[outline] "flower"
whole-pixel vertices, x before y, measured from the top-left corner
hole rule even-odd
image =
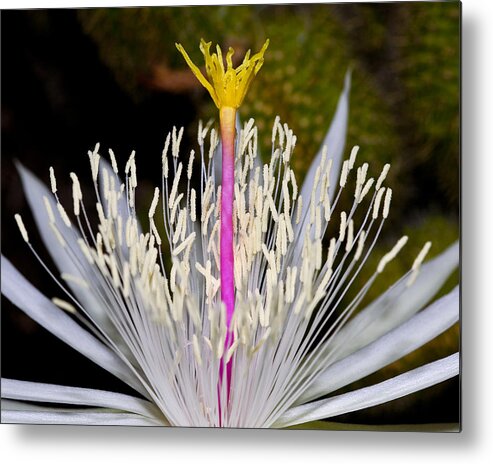
[[[230,313],[221,291],[221,257],[222,179],[216,172],[219,162],[219,137],[214,127],[199,125],[197,141],[200,158],[199,170],[194,166],[195,150],[183,160],[180,146],[183,130],[174,129],[165,140],[162,161],[162,186],[156,188],[148,212],[149,228],[146,233],[137,220],[135,198],[137,183],[135,152],[126,162],[123,182],[113,152],[109,150],[110,163],[101,158],[98,144],[89,154],[99,222],[95,228],[89,222],[78,177],[71,172],[73,201],[71,217],[58,198],[56,174],[50,168],[51,192],[25,168],[19,168],[24,188],[43,241],[58,268],[59,276],[52,274],[65,296],[46,299],[2,256],[2,293],[18,307],[59,338],[132,387],[141,396],[131,396],[113,392],[2,379],[2,422],[248,427],[284,427],[335,416],[382,403],[420,390],[459,374],[458,353],[377,384],[334,396],[334,392],[376,371],[433,339],[458,320],[458,288],[429,305],[436,292],[459,263],[457,243],[433,260],[423,262],[431,244],[426,242],[408,273],[368,306],[357,311],[370,287],[409,239],[403,237],[382,257],[372,276],[360,289],[353,289],[355,279],[367,261],[390,212],[392,190],[384,185],[389,165],[374,179],[367,162],[357,166],[357,146],[343,162],[350,81],[348,74],[333,121],[300,189],[290,165],[297,138],[277,117],[273,125],[271,159],[263,165],[258,157],[257,130],[252,119],[236,129],[232,221],[234,257],[234,308]],[[354,202],[348,211],[337,209],[341,194],[350,188]],[[30,402],[83,405],[85,410],[34,406]],[[31,250],[37,255],[20,215],[15,215],[21,234]],[[246,64],[252,73],[258,71],[265,47]],[[161,202],[164,223],[156,223],[156,210]],[[200,190],[190,186],[194,173],[199,175]],[[201,43],[207,63],[209,45]],[[240,103],[244,95],[236,95],[233,104]],[[221,109],[222,97],[217,95],[216,105]]]

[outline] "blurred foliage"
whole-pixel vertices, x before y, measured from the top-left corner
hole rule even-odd
[[[460,58],[459,54],[460,44],[460,14],[459,5],[455,3],[432,3],[426,8],[411,8],[402,10],[403,22],[406,26],[407,34],[396,34],[396,44],[399,58],[392,66],[400,74],[405,91],[401,103],[402,107],[408,109],[411,124],[417,130],[410,132],[414,155],[419,163],[426,164],[427,174],[434,173],[440,191],[449,200],[449,204],[457,204],[459,192],[457,186],[459,165],[458,160],[460,120],[459,115]]]

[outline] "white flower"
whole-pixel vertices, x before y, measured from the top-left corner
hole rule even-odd
[[[348,75],[331,127],[299,191],[289,163],[297,140],[290,129],[275,119],[271,160],[262,166],[257,156],[257,128],[249,120],[238,135],[235,194],[235,278],[236,300],[231,332],[228,336],[225,312],[219,296],[219,226],[220,182],[218,175],[218,138],[214,128],[199,126],[198,140],[200,167],[194,168],[194,152],[183,160],[179,148],[182,130],[169,133],[163,153],[163,184],[157,189],[149,211],[149,232],[143,232],[135,214],[136,165],[133,153],[124,168],[125,182],[118,180],[119,169],[110,150],[111,165],[99,157],[98,146],[89,155],[98,204],[99,223],[96,229],[89,224],[77,176],[72,174],[74,204],[72,219],[58,200],[55,175],[51,170],[51,193],[27,169],[19,168],[24,188],[43,241],[58,268],[59,277],[53,275],[65,293],[50,301],[35,288],[2,256],[2,293],[14,304],[56,336],[136,390],[140,398],[106,391],[2,379],[2,422],[248,427],[283,427],[334,416],[387,402],[446,380],[459,372],[458,353],[375,385],[334,396],[330,394],[374,372],[425,344],[459,320],[458,288],[426,307],[458,263],[458,244],[422,265],[430,245],[426,243],[410,271],[369,306],[360,310],[359,305],[374,280],[408,240],[405,236],[383,257],[373,275],[350,302],[344,298],[370,254],[389,212],[392,191],[383,185],[388,167],[375,179],[370,177],[368,163],[356,166],[357,148],[342,162],[347,122],[349,83]],[[337,210],[340,193],[349,188],[355,195],[350,211]],[[328,250],[323,250],[322,241],[329,223],[338,225],[330,229]],[[197,170],[202,188],[193,190],[190,181]],[[20,217],[15,217],[29,247],[34,251]],[[154,219],[160,201],[165,224],[161,225]],[[57,407],[36,406],[29,402],[55,403]],[[225,381],[225,366],[230,366],[231,383]],[[61,405],[78,405],[85,409],[57,408]]]

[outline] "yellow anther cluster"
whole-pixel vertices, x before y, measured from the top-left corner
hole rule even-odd
[[[241,64],[235,69],[233,68],[232,57],[235,51],[230,47],[226,55],[226,69],[225,69],[221,50],[218,44],[216,53],[210,53],[211,42],[206,42],[202,39],[200,43],[200,49],[205,59],[205,66],[208,79],[204,76],[198,67],[194,64],[181,44],[176,44],[177,49],[181,52],[192,71],[203,86],[207,89],[216,105],[220,109],[226,107],[239,108],[253,79],[263,65],[264,60],[263,56],[269,44],[269,40],[266,41],[260,51],[250,58],[250,49],[246,54]]]

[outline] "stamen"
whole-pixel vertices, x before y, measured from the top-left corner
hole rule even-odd
[[[156,187],[154,193],[153,199],[151,203],[150,210],[149,208],[148,216],[150,219],[154,217],[156,208],[159,200],[159,189],[160,188]]]
[[[190,203],[190,218],[192,222],[196,222],[196,191],[193,187],[191,190]]]
[[[48,215],[49,221],[49,222],[53,223],[55,222],[55,218],[54,213],[49,200],[47,196],[43,196],[44,205]]]
[[[352,170],[354,166],[359,149],[359,146],[354,146],[352,150],[351,151],[349,161],[349,170]]]
[[[416,279],[419,274],[421,265],[425,258],[431,247],[431,242],[426,242],[419,254],[417,256],[412,266],[412,272],[406,284],[406,287],[410,287],[414,283]]]
[[[70,176],[72,180],[72,186],[73,206],[74,214],[79,217],[80,211],[80,201],[81,203],[83,197],[78,178],[75,173],[71,172]]]
[[[56,194],[57,190],[56,178],[55,176],[53,167],[51,167],[49,168],[50,178],[51,190],[53,194]]]
[[[67,227],[71,227],[71,223],[69,218],[65,210],[61,204],[62,203],[57,203],[57,208],[63,221]]]
[[[377,273],[382,273],[386,265],[396,257],[396,256],[408,241],[408,237],[407,236],[403,236],[396,244],[392,249],[392,250],[385,255],[383,257],[380,261],[377,268]]]
[[[374,180],[373,178],[369,178],[364,186],[361,193],[358,199],[358,203],[360,203],[367,194],[372,186],[374,182]]]
[[[28,234],[23,222],[22,218],[19,214],[15,214],[14,216],[18,227],[20,232],[23,239],[26,243],[29,243],[29,239]]]
[[[348,252],[352,249],[353,243],[354,227],[354,223],[352,219],[349,221],[348,230],[346,244],[346,249],[345,247],[346,252]]]
[[[189,159],[187,171],[187,176],[188,180],[190,180],[192,176],[193,167],[194,157],[195,152],[192,149],[189,158]]]
[[[185,240],[180,243],[180,245],[173,250],[173,256],[177,256],[178,255],[194,241],[196,234],[195,232],[192,232]]]
[[[90,164],[93,182],[96,182],[98,177],[98,173],[99,167],[100,156],[98,153],[99,147],[99,143],[97,143],[95,147],[94,151],[88,151],[88,155],[90,160]],[[52,192],[53,190],[53,182],[52,184]]]
[[[77,311],[74,306],[67,302],[67,301],[54,297],[51,301],[57,306],[62,309],[68,312],[73,314],[77,314]]]
[[[366,237],[366,232],[363,230],[362,230],[359,237],[357,249],[353,260],[358,261],[361,256],[363,249]]]
[[[301,219],[302,209],[302,197],[300,196],[297,201],[296,222],[295,220],[296,224],[299,224]]]
[[[382,216],[384,217],[382,218],[387,218],[389,213],[391,200],[392,196],[392,189],[388,188],[387,189],[384,204]]]
[[[344,241],[346,228],[347,222],[347,217],[346,212],[342,211],[340,215],[341,220],[340,221],[339,237],[339,241],[342,243]]]
[[[379,189],[374,202],[373,209],[372,217],[375,221],[378,217],[378,215],[381,202],[383,195],[386,189],[384,188],[380,188],[382,189]]]
[[[178,188],[183,167],[182,163],[180,162],[178,166],[177,171],[174,178],[171,191],[169,198],[169,208],[173,208]]]
[[[380,188],[385,180],[388,173],[390,169],[390,164],[385,164],[379,177],[375,188],[377,191],[381,189]]]
[[[62,279],[68,282],[72,282],[80,286],[85,288],[89,288],[87,281],[76,276],[66,273],[62,273],[61,276]]]
[[[425,244],[420,252],[417,256],[412,266],[412,271],[419,269],[419,268],[424,260],[431,247],[432,243],[429,241],[425,243]]]
[[[113,151],[110,147],[109,152],[112,168],[115,174],[118,174],[118,168],[115,156]]]

